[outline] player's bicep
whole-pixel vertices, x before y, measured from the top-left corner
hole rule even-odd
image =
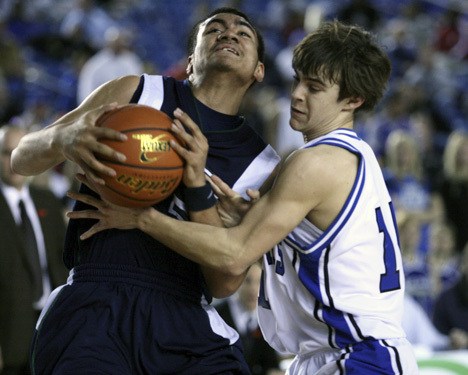
[[[307,215],[314,205],[313,189],[307,189],[307,182],[311,178],[308,175],[310,171],[301,171],[300,164],[290,164],[280,172],[271,190],[260,199],[247,214],[242,222],[241,226],[245,231],[243,235],[245,239],[245,246],[252,251],[251,257],[253,261],[274,246],[289,234]]]
[[[140,78],[137,76],[124,76],[107,82],[97,88],[85,98],[75,111],[80,113],[95,109],[101,106],[113,103],[117,105],[124,105],[129,103],[139,83]]]

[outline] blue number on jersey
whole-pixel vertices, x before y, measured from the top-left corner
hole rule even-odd
[[[397,271],[395,248],[387,229],[387,227],[383,217],[382,212],[379,206],[376,210],[376,217],[379,230],[384,236],[383,247],[384,253],[383,253],[385,268],[385,273],[381,274],[380,285],[380,292],[382,293],[391,291],[396,290],[401,288],[400,283],[400,274],[398,269]]]
[[[284,266],[283,256],[282,252],[280,248],[276,248],[278,249],[278,254],[279,258],[280,259],[275,262],[275,258],[273,254],[274,249],[265,254],[267,261],[268,264],[271,265],[275,264],[275,272],[280,275],[283,276],[285,271]]]
[[[280,259],[275,262],[275,258],[273,255],[273,250],[265,254],[268,265],[275,265],[275,272],[283,277],[285,271],[282,251],[278,247],[278,255]],[[264,290],[264,271],[262,271],[261,283],[259,293],[258,304],[264,308],[271,309],[270,304],[265,295]]]
[[[270,309],[271,311],[271,307],[269,302],[266,297],[264,289],[264,281],[265,277],[264,272],[266,272],[262,270],[261,281],[259,290],[258,305],[266,309]]]

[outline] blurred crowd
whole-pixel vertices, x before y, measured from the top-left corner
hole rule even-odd
[[[322,19],[337,19],[360,25],[374,32],[392,60],[392,77],[386,96],[375,112],[358,116],[355,129],[373,148],[381,162],[392,198],[400,231],[400,244],[403,251],[408,303],[425,317],[417,320],[415,312],[408,315],[410,340],[429,349],[468,348],[468,2],[464,0],[354,0],[330,1],[310,0],[210,1],[172,0],[168,1],[126,0],[1,0],[0,10],[0,124],[17,124],[29,130],[44,126],[73,108],[102,83],[122,75],[147,73],[168,75],[184,79],[186,58],[185,43],[189,29],[202,15],[219,6],[233,6],[248,14],[264,35],[266,46],[266,80],[251,90],[242,111],[255,125],[257,130],[284,156],[303,143],[300,134],[289,131],[289,95],[293,74],[291,66],[292,49],[307,32],[313,30]],[[72,183],[73,170],[65,165],[35,179],[34,183],[48,188],[66,204],[65,193]],[[421,325],[424,318],[435,332],[431,337],[410,332],[410,327]]]

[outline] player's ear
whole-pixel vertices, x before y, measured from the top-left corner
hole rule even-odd
[[[260,82],[262,82],[264,78],[265,70],[264,64],[263,63],[259,61],[257,64],[257,67],[255,68],[254,75],[255,81]]]
[[[354,111],[364,103],[365,99],[361,97],[351,97],[346,99],[345,98],[346,103],[344,108],[345,110]]]
[[[190,55],[188,58],[188,60],[186,70],[187,76],[190,76],[193,72],[193,65],[192,61],[193,59],[193,55]]]

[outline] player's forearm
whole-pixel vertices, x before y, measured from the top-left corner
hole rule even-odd
[[[143,211],[139,216],[138,221],[138,228],[144,232],[154,237],[176,252],[204,267],[208,267],[228,275],[237,276],[242,275],[249,265],[243,258],[242,250],[237,241],[230,241],[229,232],[226,228],[222,228],[191,222],[184,222],[173,219],[153,209]]]
[[[57,146],[54,140],[56,129],[52,127],[49,127],[26,135],[21,139],[17,148],[13,150],[11,162],[12,169],[17,173],[23,175],[36,175],[64,161],[65,158]]]
[[[246,272],[239,275],[233,275],[230,273],[226,273],[210,267],[205,266],[201,266],[201,269],[208,288],[212,296],[216,298],[225,298],[235,293],[242,283],[245,277]],[[207,210],[194,212],[190,212],[190,218],[192,222],[206,224],[217,227],[224,227],[224,225],[215,206]]]
[[[220,227],[224,227],[223,223],[219,215],[215,206],[214,206],[210,208],[202,211],[197,211],[189,212],[190,220],[190,221],[203,224],[207,224],[213,226]]]

